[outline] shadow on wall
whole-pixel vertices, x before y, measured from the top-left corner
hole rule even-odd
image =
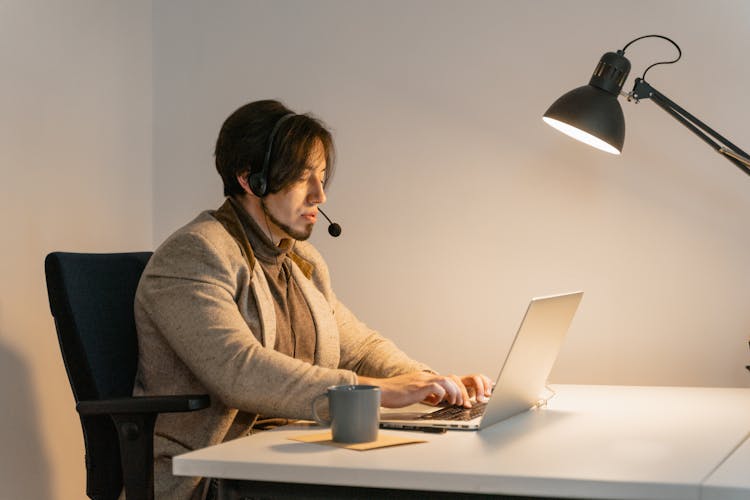
[[[2,446],[0,453],[0,499],[52,499],[50,468],[42,446],[37,406],[34,400],[34,392],[30,372],[23,359],[3,342],[3,335],[0,331],[0,442]]]

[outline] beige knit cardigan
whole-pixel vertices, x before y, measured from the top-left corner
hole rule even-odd
[[[331,288],[327,266],[317,250],[308,242],[296,242],[292,252],[292,274],[309,306],[315,325],[316,344],[314,364],[304,363],[273,350],[275,334],[275,310],[271,293],[261,267],[257,265],[237,214],[228,200],[219,210],[205,212],[169,237],[155,252],[143,274],[135,298],[135,314],[138,333],[139,359],[134,395],[155,395],[208,393],[212,399],[210,408],[197,412],[165,414],[157,419],[154,444],[156,499],[202,498],[201,479],[176,477],[171,474],[171,457],[248,434],[257,415],[309,420],[312,399],[331,385],[356,383],[357,375],[386,377],[429,368],[408,357],[391,342],[359,321],[336,297]],[[247,307],[252,300],[257,307]]]

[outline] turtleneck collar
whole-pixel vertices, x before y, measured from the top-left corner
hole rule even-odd
[[[274,264],[275,263],[280,263],[294,247],[295,240],[288,238],[284,238],[279,242],[278,246],[274,244],[268,236],[253,218],[245,209],[240,202],[229,196],[229,200],[237,213],[252,249],[255,257],[263,262]]]

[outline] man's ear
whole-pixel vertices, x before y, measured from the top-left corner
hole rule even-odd
[[[236,174],[236,179],[239,184],[243,189],[246,194],[252,194],[252,190],[251,190],[247,180],[249,175],[249,169],[247,170]]]

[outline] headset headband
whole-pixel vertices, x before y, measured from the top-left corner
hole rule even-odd
[[[248,183],[252,192],[259,197],[265,196],[268,192],[268,173],[270,166],[270,159],[275,137],[282,124],[290,118],[297,115],[295,113],[288,113],[280,118],[275,124],[270,134],[262,168],[260,172],[257,172],[248,176]]]

